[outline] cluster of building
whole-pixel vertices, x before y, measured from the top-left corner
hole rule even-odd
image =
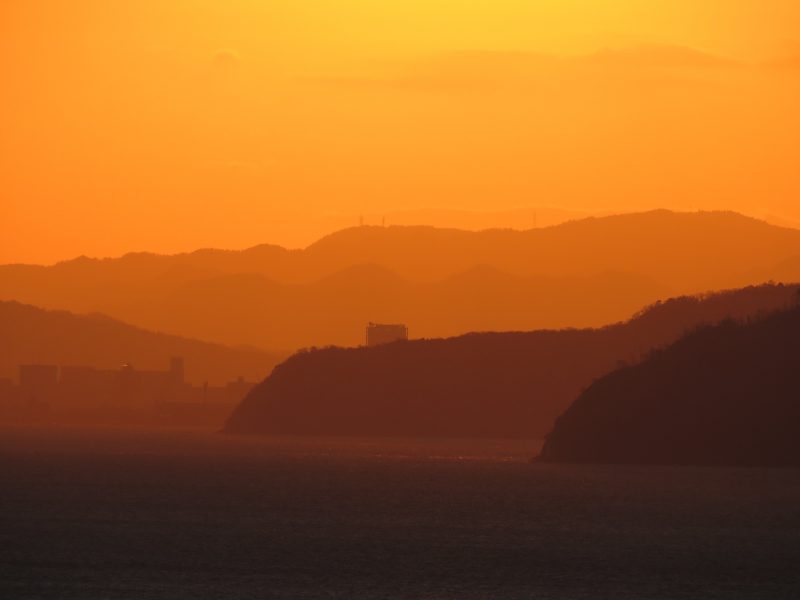
[[[147,412],[155,414],[169,414],[199,412],[232,407],[242,399],[255,384],[240,378],[223,386],[193,385],[185,381],[183,358],[171,358],[168,371],[139,370],[127,363],[116,369],[100,369],[89,366],[62,366],[47,364],[28,364],[19,366],[19,382],[17,386],[11,379],[0,379],[0,410],[53,411],[60,414],[79,413]]]
[[[109,418],[130,420],[144,416],[151,420],[168,419],[185,422],[206,418],[210,423],[223,417],[245,397],[255,384],[240,377],[223,386],[193,385],[185,380],[183,358],[170,358],[168,370],[140,370],[127,363],[116,369],[102,369],[89,366],[62,366],[51,364],[20,364],[18,384],[7,378],[0,378],[0,417],[21,417],[45,414],[55,418],[78,419],[84,417],[94,420]],[[408,328],[402,324],[380,324],[370,322],[366,329],[366,345],[371,347],[408,339]]]

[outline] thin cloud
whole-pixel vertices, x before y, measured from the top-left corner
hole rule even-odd
[[[686,46],[668,45],[640,45],[635,47],[617,48],[605,48],[593,54],[586,56],[583,60],[596,64],[625,67],[642,68],[724,68],[740,66],[738,61]]]
[[[240,57],[236,51],[228,49],[219,49],[213,56],[213,63],[217,68],[227,70],[235,68],[240,62]]]
[[[410,61],[398,61],[384,66],[381,73],[360,77],[331,77],[315,79],[317,83],[334,87],[419,90],[462,91],[522,88],[535,88],[547,82],[558,81],[564,77],[575,79],[610,69],[635,73],[694,70],[731,70],[745,65],[735,60],[688,47],[664,45],[643,45],[634,47],[606,48],[591,54],[572,56],[563,56],[525,52],[495,51],[470,51],[452,52]]]

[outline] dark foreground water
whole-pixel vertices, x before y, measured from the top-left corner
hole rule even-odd
[[[584,467],[527,464],[536,444],[519,442],[304,440],[282,438],[254,439],[188,432],[171,433],[80,429],[42,430],[4,429],[0,431],[0,598],[216,598],[800,598],[800,471],[763,469]]]

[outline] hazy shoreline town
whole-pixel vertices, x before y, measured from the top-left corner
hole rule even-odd
[[[117,369],[104,369],[85,365],[19,364],[17,379],[0,376],[0,421],[81,422],[106,422],[156,425],[160,424],[213,426],[220,423],[256,385],[240,376],[222,386],[209,385],[207,381],[197,385],[185,380],[184,358],[172,357],[166,370],[142,370],[129,363],[124,363]],[[384,324],[368,323],[365,334],[365,346],[370,347],[408,339],[408,328],[401,324]]]
[[[169,369],[163,371],[139,370],[127,363],[114,370],[82,365],[19,364],[18,384],[11,378],[0,378],[0,419],[78,422],[103,422],[145,424],[175,423],[214,426],[256,385],[241,377],[222,386],[194,385],[184,380],[183,358],[175,357],[170,360]]]

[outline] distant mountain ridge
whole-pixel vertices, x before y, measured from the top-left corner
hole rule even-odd
[[[490,230],[477,232],[425,227],[356,227],[329,235],[301,251],[265,245],[242,251],[205,250],[172,256],[132,254],[116,259],[78,259],[47,267],[20,265],[0,266],[0,298],[79,312],[101,312],[142,327],[235,345],[244,344],[267,348],[295,348],[312,345],[350,345],[360,343],[364,324],[369,320],[407,323],[412,337],[448,337],[466,332],[597,326],[623,319],[639,306],[666,296],[743,286],[773,279],[789,282],[800,279],[800,231],[778,227],[730,212],[675,213],[664,210],[578,220],[528,231]]]
[[[348,229],[326,236],[303,252],[336,270],[369,257],[370,261],[386,267],[411,280],[435,280],[483,264],[520,276],[532,275],[562,277],[587,275],[609,270],[644,275],[675,289],[696,291],[730,285],[748,269],[769,266],[790,256],[800,255],[800,231],[776,226],[732,212],[677,213],[664,210],[574,220],[550,227],[524,231],[506,230],[488,230],[472,232],[424,227],[365,227]],[[425,257],[424,261],[408,253],[410,248]]]
[[[800,466],[800,309],[800,304],[791,309],[746,323],[727,322],[698,330],[664,349],[653,353],[643,363],[614,371],[596,381],[558,418],[543,447],[540,460],[549,462],[769,466]]]
[[[550,430],[554,421],[590,382],[626,362],[637,362],[648,352],[671,342],[702,323],[715,323],[728,317],[744,318],[782,309],[796,302],[799,286],[767,285],[696,297],[675,298],[649,307],[627,322],[598,329],[496,333],[475,333],[453,338],[399,342],[376,347],[318,349],[297,353],[276,367],[270,376],[254,389],[231,416],[225,430],[236,433],[339,435],[366,435],[498,437],[540,437]]]
[[[52,311],[18,303],[0,301],[0,377],[16,378],[19,364],[37,363],[115,369],[126,363],[132,364],[135,368],[165,370],[172,356],[184,357],[187,380],[199,385],[205,381],[218,385],[235,379],[240,375],[251,381],[263,379],[282,356],[255,349],[232,348],[191,339],[147,331],[102,315],[78,315],[63,311]]]
[[[663,210],[641,213],[629,213],[572,220],[553,226],[527,230],[495,229],[472,231],[421,226],[367,226],[347,228],[328,235],[302,250],[289,250],[276,245],[264,244],[238,251],[210,249],[172,255],[161,255],[144,252],[130,253],[118,258],[97,259],[81,257],[47,267],[34,265],[1,265],[3,282],[8,274],[64,271],[72,275],[119,276],[143,280],[195,271],[200,274],[259,273],[277,282],[290,283],[310,282],[363,262],[379,264],[412,281],[438,279],[483,264],[520,276],[551,274],[558,276],[594,272],[595,267],[620,271],[644,272],[636,267],[651,258],[642,254],[654,254],[662,260],[670,253],[680,256],[692,256],[687,250],[715,250],[708,258],[723,256],[732,251],[742,259],[741,271],[761,264],[756,257],[762,256],[777,260],[799,255],[800,230],[780,227],[733,212],[724,211],[681,213]],[[543,250],[564,250],[566,245],[572,253],[580,251],[581,263],[566,269],[541,259],[559,257]],[[761,247],[750,248],[752,258],[748,259],[738,240],[729,238],[734,233],[768,242]],[[723,234],[716,249],[703,248],[709,236]],[[422,262],[409,252],[410,247],[426,255]],[[619,262],[609,265],[609,252]],[[569,263],[574,255],[557,261]],[[696,252],[696,257],[705,258],[707,253]],[[656,246],[656,242],[673,242]]]

